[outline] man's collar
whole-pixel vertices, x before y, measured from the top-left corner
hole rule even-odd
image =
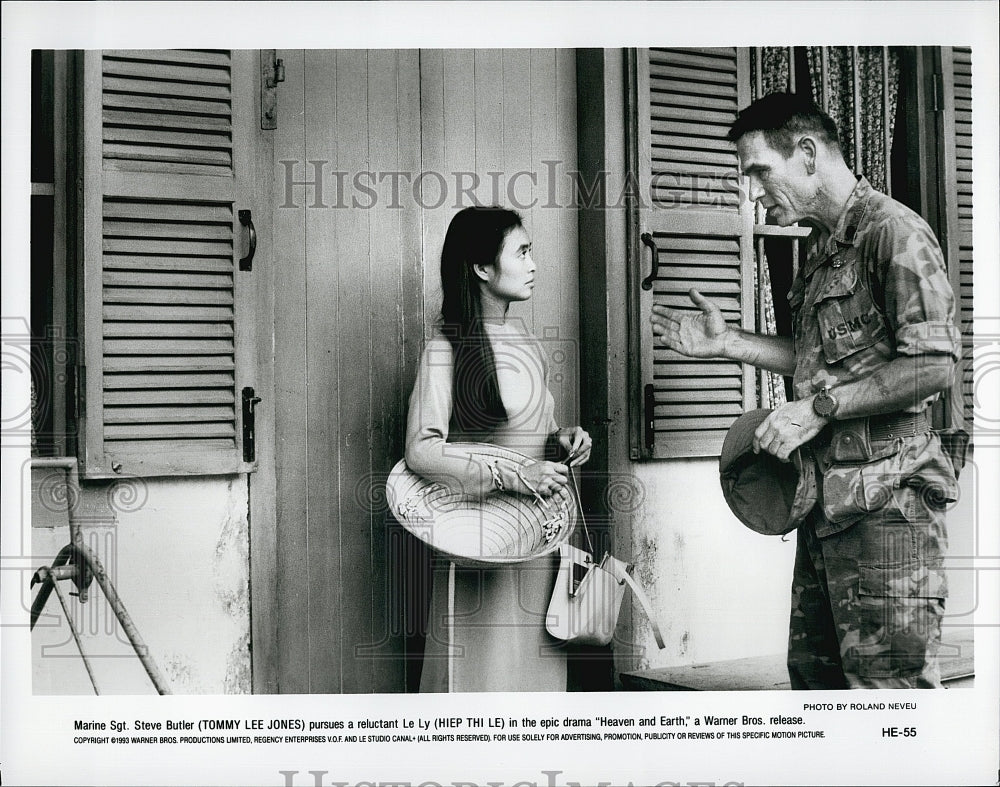
[[[804,275],[808,277],[822,264],[841,247],[854,245],[858,229],[865,216],[873,189],[863,174],[857,178],[857,184],[846,202],[833,233],[825,239],[821,247],[815,247],[809,255],[804,268]]]

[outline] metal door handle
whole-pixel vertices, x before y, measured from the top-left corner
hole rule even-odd
[[[651,273],[641,283],[642,290],[652,290],[653,282],[658,276],[659,262],[659,250],[653,237],[650,233],[645,232],[640,235],[640,241],[652,251],[652,264]]]
[[[251,211],[248,209],[242,209],[238,211],[238,218],[241,225],[248,228],[249,232],[249,249],[247,255],[243,257],[239,260],[239,270],[244,271],[248,271],[252,270],[252,263],[255,255],[257,243],[257,234],[252,220]]]

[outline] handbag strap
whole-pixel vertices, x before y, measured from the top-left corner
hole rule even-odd
[[[616,580],[620,583],[624,581],[634,594],[650,623],[654,637],[659,649],[664,649],[665,645],[662,635],[653,613],[651,602],[641,585],[630,575],[628,564],[613,558]],[[573,467],[569,466],[570,479],[590,553],[594,555],[594,550],[586,523],[579,491]]]
[[[595,554],[592,542],[586,522],[581,498],[574,471],[572,465],[568,465],[571,486],[574,496],[579,514],[580,520],[583,526],[588,548],[591,554]]]
[[[631,589],[643,610],[651,626],[655,641],[659,649],[664,649],[665,645],[662,635],[653,613],[650,600],[639,583],[634,580],[626,568],[620,572],[621,576]]]

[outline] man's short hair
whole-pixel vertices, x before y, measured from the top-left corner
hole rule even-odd
[[[821,110],[807,97],[789,93],[773,93],[760,98],[739,112],[727,135],[729,141],[735,142],[749,132],[761,132],[772,148],[778,151],[787,158],[791,155],[799,137],[805,134],[814,135],[842,154],[837,127],[831,117]]]

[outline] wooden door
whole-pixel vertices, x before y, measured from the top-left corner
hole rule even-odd
[[[423,333],[419,214],[412,202],[371,198],[372,173],[420,171],[419,72],[416,51],[279,51],[287,76],[278,93],[278,127],[274,132],[274,314],[275,556],[272,625],[264,637],[273,654],[268,690],[284,692],[393,692],[406,688],[401,605],[406,596],[398,586],[404,536],[396,525],[387,523],[382,503],[385,475],[402,454],[405,409]]]
[[[382,51],[279,51],[287,77],[278,90],[278,122],[274,141],[273,192],[273,306],[264,303],[257,325],[273,323],[273,413],[265,400],[258,412],[267,425],[252,497],[254,581],[254,680],[256,692],[396,692],[415,688],[420,668],[422,623],[429,597],[426,553],[385,514],[384,479],[402,454],[406,409],[422,344],[440,308],[438,261],[447,224],[460,206],[497,202],[520,208],[540,263],[540,292],[511,313],[539,336],[550,360],[550,384],[561,423],[576,423],[578,300],[576,216],[571,210],[575,153],[575,68],[573,54],[565,51]]]

